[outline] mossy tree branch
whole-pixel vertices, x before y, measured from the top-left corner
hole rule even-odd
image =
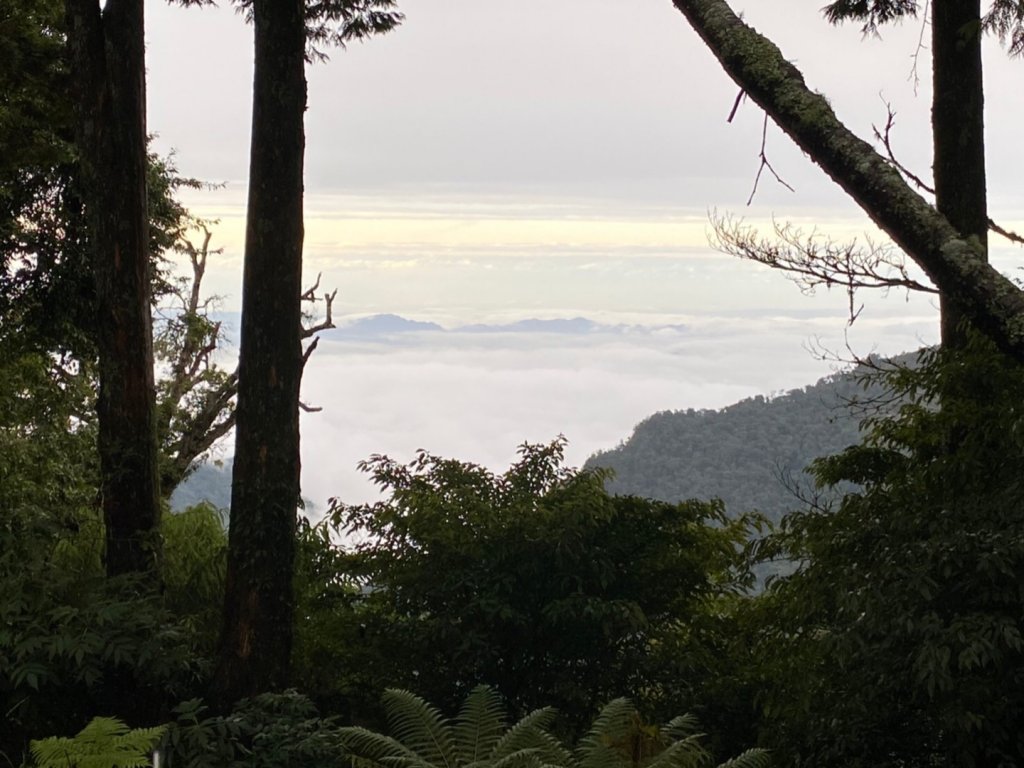
[[[953,225],[903,180],[897,170],[867,143],[851,132],[836,116],[826,98],[808,88],[800,71],[787,60],[776,45],[741,20],[725,0],[672,0],[714,54],[730,77],[838,184],[842,187],[881,229],[921,267],[943,296],[962,309],[966,316],[1005,351],[1024,362],[1024,294],[1014,283],[985,262],[983,245],[960,236]]]

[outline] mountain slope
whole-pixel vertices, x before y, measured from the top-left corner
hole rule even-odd
[[[861,369],[828,376],[815,384],[773,398],[754,397],[719,410],[660,412],[649,417],[636,426],[631,437],[614,449],[594,454],[584,466],[610,468],[615,474],[608,484],[610,491],[674,502],[691,498],[721,498],[731,514],[758,509],[774,520],[801,503],[787,485],[810,489],[814,484],[804,470],[815,458],[833,454],[857,442],[863,407],[851,407],[851,402],[862,404],[882,393],[877,384],[864,388]]]

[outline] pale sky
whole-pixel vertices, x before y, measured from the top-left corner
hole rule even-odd
[[[332,53],[330,62],[308,67],[305,264],[307,275],[339,289],[338,316],[389,312],[446,325],[580,315],[608,323],[680,322],[695,330],[681,338],[468,340],[435,336],[369,345],[326,344],[306,372],[303,396],[326,411],[303,416],[304,487],[318,504],[333,492],[359,499],[367,490],[354,472],[355,461],[377,451],[407,457],[419,446],[501,468],[521,440],[543,441],[566,432],[573,462],[626,438],[632,425],[655,410],[723,406],[743,396],[807,384],[831,369],[806,350],[818,342],[831,349],[895,353],[937,339],[937,311],[929,299],[864,294],[865,312],[847,332],[845,295],[805,297],[779,274],[716,253],[706,245],[710,212],[729,212],[763,225],[775,217],[846,240],[872,230],[866,217],[772,125],[766,137],[770,160],[795,193],[764,175],[753,206],[745,205],[757,172],[763,114],[748,102],[730,125],[726,121],[738,91],[668,0],[404,0],[405,24],[390,35]],[[162,152],[174,147],[181,172],[226,186],[186,196],[195,213],[220,220],[213,242],[225,250],[209,268],[209,284],[229,311],[238,309],[250,117],[252,32],[229,7],[184,10],[151,0],[147,2],[149,126]],[[923,51],[916,90],[911,72],[922,26],[914,22],[885,30],[883,39],[863,39],[856,26],[831,28],[820,17],[821,0],[747,0],[734,6],[776,41],[856,132],[870,140],[872,123],[884,124],[887,100],[898,113],[894,143],[902,162],[927,178],[930,165],[928,55]],[[991,213],[1005,226],[1024,229],[1024,155],[1019,148],[1021,62],[1009,60],[991,39],[986,62]],[[994,241],[1001,264],[1018,264],[1020,252]]]
[[[306,169],[306,269],[339,286],[348,312],[399,311],[426,314],[529,310],[682,311],[803,300],[780,277],[761,278],[747,265],[750,283],[733,281],[716,295],[678,279],[679,272],[715,265],[735,277],[705,246],[709,210],[731,211],[762,223],[777,215],[847,237],[869,226],[865,217],[772,126],[767,136],[771,162],[797,192],[789,193],[765,174],[753,207],[744,207],[757,169],[762,113],[747,103],[731,125],[725,121],[738,90],[667,0],[405,0],[406,23],[389,35],[333,53],[330,62],[309,66]],[[251,96],[251,31],[229,7],[183,10],[157,0],[147,3],[149,124],[162,150],[174,148],[182,172],[228,186],[187,197],[197,213],[220,219],[215,238],[226,253],[213,270],[214,287],[234,303],[240,271]],[[863,39],[856,26],[830,27],[819,17],[818,4],[799,0],[760,0],[736,4],[753,24],[771,35],[861,136],[885,118],[885,98],[899,112],[895,142],[904,163],[928,175],[928,53],[923,55],[917,95],[910,74],[921,26],[913,23],[886,30],[884,40]],[[1024,174],[1024,153],[1018,152],[1020,62],[1008,62],[993,39],[988,60],[988,127],[993,211],[1011,224],[1024,218],[1019,180]],[[544,283],[540,302],[527,293],[531,274]],[[631,279],[628,263],[651,276]]]

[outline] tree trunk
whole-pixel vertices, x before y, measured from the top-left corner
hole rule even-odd
[[[102,505],[106,527],[106,568],[109,575],[156,570],[159,556],[159,506],[148,235],[144,31],[143,0],[108,0],[101,12],[98,0],[66,0],[69,48],[77,98],[77,137],[91,231],[98,320],[99,391],[98,410]]]
[[[302,369],[300,300],[303,233],[302,209],[304,136],[303,119],[306,101],[303,0],[255,0],[253,7],[255,34],[255,66],[249,190],[244,268],[236,430],[225,610],[214,696],[225,706],[239,698],[287,686],[292,639],[294,540],[299,488],[299,387]]]
[[[725,0],[672,0],[736,83],[838,184],[856,201],[874,222],[922,268],[939,291],[979,329],[1012,357],[1024,362],[1024,294],[1015,284],[987,263],[985,249],[976,238],[965,238],[945,217],[906,184],[897,172],[868,144],[853,134],[836,116],[825,98],[808,88],[799,70],[783,56],[778,47],[740,20]]]
[[[982,53],[982,34],[980,0],[933,0],[931,8],[933,78],[932,118],[934,150],[934,179],[937,209],[964,238],[976,238],[987,258],[987,240],[988,224],[984,136]],[[965,341],[963,333],[964,313],[944,295],[940,295],[942,343],[946,347],[960,348]]]

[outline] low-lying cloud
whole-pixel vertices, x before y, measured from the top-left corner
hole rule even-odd
[[[439,328],[362,334],[338,332],[326,336],[306,369],[303,400],[324,410],[303,415],[303,493],[321,509],[329,496],[355,503],[376,498],[375,490],[355,465],[375,452],[410,461],[418,449],[475,462],[500,471],[514,459],[517,446],[525,442],[546,442],[563,433],[569,440],[568,461],[578,465],[598,449],[610,448],[629,436],[635,423],[658,410],[717,408],[756,394],[770,394],[806,385],[836,370],[836,363],[813,354],[808,347],[844,351],[848,340],[858,354],[901,352],[932,340],[934,318],[924,314],[917,318],[859,320],[849,340],[838,317],[797,317],[781,314],[756,317],[692,316],[670,325],[622,327],[577,318],[573,333],[544,331],[544,325],[523,324],[472,331]],[[399,328],[401,318],[387,321]]]

